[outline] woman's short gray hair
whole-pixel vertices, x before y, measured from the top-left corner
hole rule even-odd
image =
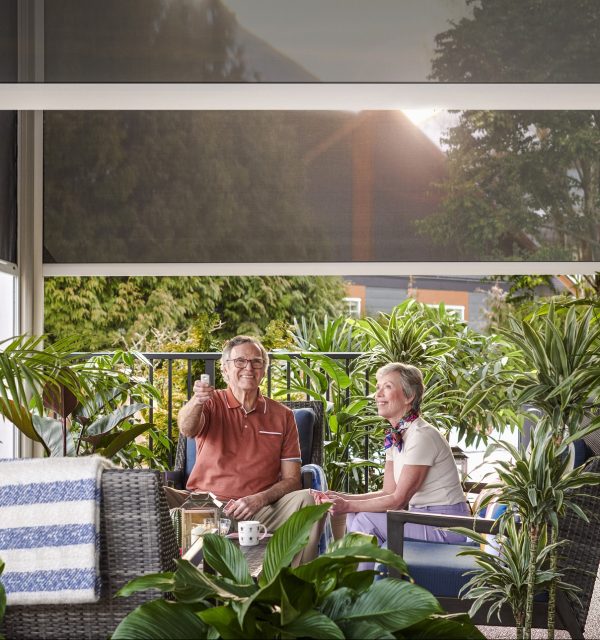
[[[242,344],[251,343],[257,346],[261,352],[261,356],[264,362],[264,368],[266,369],[269,364],[269,357],[267,351],[258,339],[250,336],[243,335],[239,335],[225,342],[222,350],[221,367],[224,368],[225,362],[229,359],[233,348]]]
[[[392,373],[398,373],[400,377],[402,388],[404,393],[407,398],[413,397],[411,405],[412,410],[418,412],[421,404],[425,388],[422,373],[418,368],[412,365],[396,362],[385,364],[376,371],[376,378]]]

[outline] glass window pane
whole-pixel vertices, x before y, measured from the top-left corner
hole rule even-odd
[[[17,0],[3,0],[0,3],[0,82],[12,83],[17,82],[18,73],[17,52]]]
[[[44,230],[45,261],[63,263],[378,262],[538,260],[593,261],[600,259],[596,182],[587,177],[597,171],[598,113],[576,111],[516,112],[456,112],[438,111],[367,111],[358,113],[337,111],[45,112]]]
[[[52,82],[423,82],[594,82],[600,81],[599,48],[600,5],[591,0],[519,0],[474,2],[463,0],[295,0],[45,0],[45,79]]]
[[[16,144],[17,124],[17,115],[15,111],[0,111],[0,260],[17,263],[17,217],[16,194],[16,158],[17,148]]]

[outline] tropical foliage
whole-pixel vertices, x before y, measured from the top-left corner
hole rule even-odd
[[[122,621],[113,635],[113,639],[172,638],[426,638],[484,638],[465,616],[445,616],[435,598],[428,592],[409,581],[392,578],[373,581],[374,571],[356,571],[359,561],[383,561],[402,575],[408,575],[404,560],[390,551],[378,548],[374,537],[353,533],[331,546],[327,552],[311,562],[295,568],[288,567],[292,558],[307,543],[310,527],[327,511],[327,504],[301,509],[277,530],[267,545],[262,573],[257,584],[251,579],[244,556],[231,541],[210,534],[205,536],[203,547],[206,559],[217,575],[202,572],[180,559],[176,572],[139,577],[121,589],[120,594],[127,595],[143,589],[155,588],[172,594],[174,601],[157,600],[141,605]]]
[[[329,489],[338,491],[362,492],[371,481],[376,482],[379,474],[369,475],[367,469],[379,470],[382,462],[377,459],[378,437],[381,420],[374,415],[369,400],[365,395],[366,379],[357,369],[354,361],[346,361],[320,353],[304,352],[298,357],[277,354],[275,361],[289,364],[289,392],[286,387],[287,369],[275,369],[280,374],[276,377],[281,383],[274,396],[282,398],[289,393],[310,397],[323,403],[326,418],[324,442],[324,468]],[[373,442],[377,443],[375,447],[368,445]]]
[[[530,639],[534,596],[539,583],[547,583],[549,594],[548,633],[553,638],[556,588],[569,589],[558,570],[557,550],[563,542],[559,540],[559,520],[570,510],[587,521],[587,516],[577,504],[577,498],[585,493],[585,487],[600,484],[600,474],[585,472],[584,467],[572,469],[569,449],[573,442],[600,428],[600,420],[594,413],[600,394],[600,329],[597,308],[582,300],[558,307],[553,302],[542,306],[530,317],[520,322],[511,319],[510,328],[502,331],[505,338],[516,345],[519,354],[513,359],[517,365],[510,378],[504,380],[505,402],[523,409],[535,423],[529,448],[521,450],[504,441],[491,445],[489,454],[499,447],[509,454],[511,460],[495,462],[498,480],[487,486],[492,492],[483,497],[481,505],[497,500],[508,505],[508,510],[500,519],[500,532],[517,514],[528,539],[527,545],[521,540],[511,539],[512,543],[528,549],[526,595],[522,589],[522,572],[512,567],[510,572],[504,572],[505,584],[513,577],[510,602],[502,590],[490,590],[484,595],[479,589],[482,578],[476,576],[471,582],[472,595],[489,600],[507,600],[512,607],[516,618],[523,621],[522,636]],[[488,559],[482,563],[482,575],[500,561]],[[480,393],[473,388],[475,398]]]
[[[492,430],[503,431],[509,425],[516,425],[520,421],[512,407],[501,402],[502,396],[498,382],[511,369],[514,346],[496,335],[485,336],[471,329],[441,304],[436,309],[409,299],[394,308],[390,314],[381,314],[378,319],[368,318],[357,322],[359,332],[362,336],[360,361],[363,369],[372,372],[386,363],[398,361],[415,365],[422,370],[426,387],[421,410],[430,422],[446,433],[455,428],[459,439],[464,439],[467,445],[485,439]],[[475,384],[481,392],[476,397],[470,393]]]
[[[506,605],[511,609],[516,623],[517,639],[522,640],[526,616],[526,609],[531,552],[531,544],[528,531],[516,523],[513,517],[505,521],[502,532],[497,535],[494,544],[500,550],[497,554],[484,549],[491,543],[486,537],[468,529],[457,527],[452,531],[460,532],[481,546],[464,548],[458,555],[466,555],[474,558],[478,568],[469,572],[472,578],[461,588],[460,595],[473,601],[468,614],[473,617],[484,604],[489,603],[487,618],[488,623],[494,614],[501,620],[500,613],[502,607]],[[540,550],[537,555],[533,590],[534,595],[547,590],[553,579],[560,579],[561,575],[549,569],[548,557],[555,545],[548,545],[545,530],[540,534],[539,545]],[[559,588],[573,593],[574,589],[563,581],[558,581]]]
[[[41,443],[47,455],[66,456],[98,453],[132,466],[131,451],[140,446],[133,441],[152,426],[138,417],[148,406],[148,399],[159,400],[157,390],[136,372],[136,363],[147,367],[151,365],[141,354],[118,351],[113,354],[83,358],[73,352],[74,340],[63,340],[48,346],[43,346],[44,336],[35,338],[22,336],[2,342],[4,347],[0,354],[0,413],[32,440]]]

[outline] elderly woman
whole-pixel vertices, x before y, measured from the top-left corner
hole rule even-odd
[[[420,416],[419,410],[424,390],[422,374],[417,367],[401,363],[390,363],[377,370],[375,399],[379,414],[390,423],[385,436],[385,448],[386,458],[383,487],[381,491],[358,495],[328,492],[329,499],[333,500],[333,514],[347,513],[347,531],[374,534],[382,545],[387,539],[387,510],[407,508],[412,511],[459,515],[470,515],[450,446],[443,436]],[[465,536],[432,527],[409,523],[405,525],[405,538],[455,544],[464,543]]]

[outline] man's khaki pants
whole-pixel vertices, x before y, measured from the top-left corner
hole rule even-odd
[[[297,511],[306,506],[315,505],[314,500],[308,489],[302,489],[285,495],[277,501],[260,509],[253,517],[266,527],[270,531],[274,531],[284,523]],[[308,544],[297,554],[292,562],[293,567],[306,563],[317,557],[319,540],[323,531],[326,515],[311,527]],[[170,508],[176,508],[181,507],[191,493],[186,490],[181,490],[165,487],[167,501]]]

